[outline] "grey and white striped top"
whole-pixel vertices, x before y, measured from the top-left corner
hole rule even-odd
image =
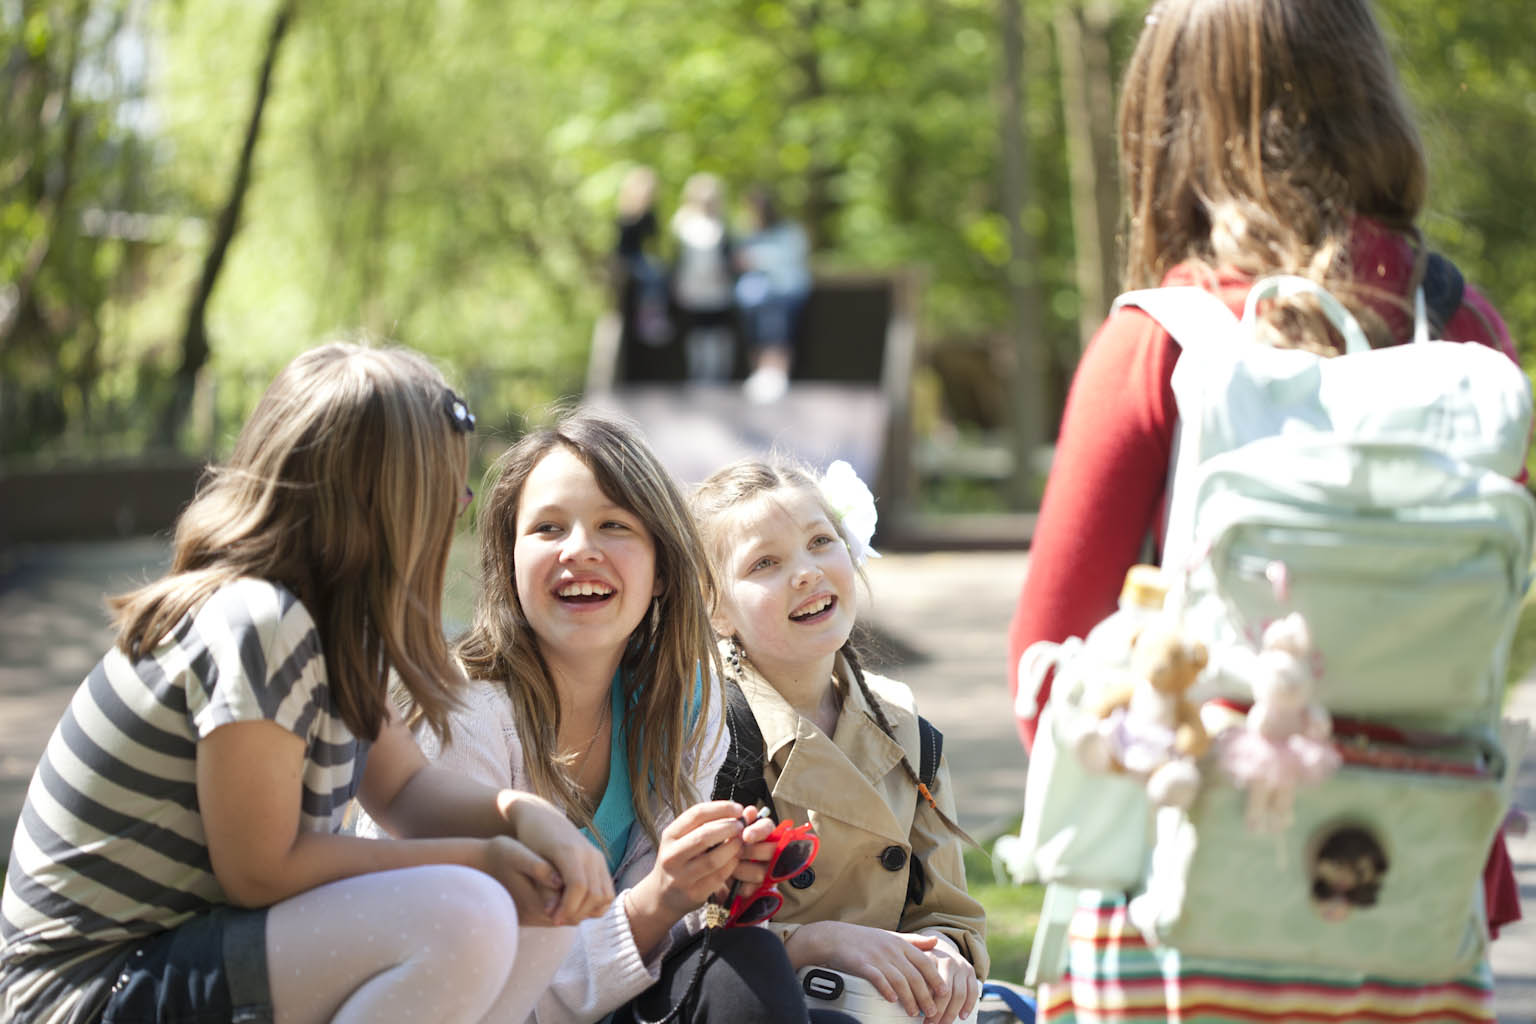
[[[77,690],[34,773],[16,831],[0,911],[0,1020],[57,1024],[95,1018],[122,964],[140,941],[228,902],[211,868],[196,792],[196,743],[222,724],[267,719],[306,739],[301,829],[328,832],[337,829],[361,773],[366,748],[336,715],[319,635],[309,613],[291,592],[272,582],[243,578],[223,587],[177,625],[152,654],[134,662],[115,647],[101,660]]]

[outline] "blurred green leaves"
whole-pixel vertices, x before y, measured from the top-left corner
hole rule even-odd
[[[432,353],[462,385],[491,429],[516,431],[521,414],[580,389],[592,324],[606,303],[613,192],[627,168],[647,163],[659,172],[663,221],[689,173],[715,171],[736,194],[765,181],[814,235],[820,265],[839,268],[923,267],[923,343],[1007,346],[1009,237],[999,195],[997,10],[991,0],[592,0],[574,5],[517,0],[303,0],[280,58],[240,227],[208,312],[212,355],[183,448],[220,448],[273,372],[295,352],[331,332],[361,327]],[[181,321],[241,138],[273,0],[146,4],[127,0],[14,0],[0,6],[5,131],[0,132],[0,453],[88,453],[142,447],[144,401],[173,367]],[[1403,76],[1421,112],[1435,176],[1426,233],[1496,300],[1519,341],[1536,336],[1536,204],[1527,203],[1536,89],[1519,5],[1443,2],[1427,12],[1406,0],[1383,0],[1380,11],[1398,45]],[[1037,250],[1041,337],[1067,361],[1077,344],[1072,226],[1053,18],[1061,0],[1026,3],[1028,155],[1034,192],[1021,214]],[[1124,54],[1145,5],[1104,0],[1114,10],[1115,54]]]
[[[1507,321],[1529,367],[1536,348],[1536,274],[1536,203],[1532,203],[1531,151],[1536,147],[1536,65],[1531,62],[1529,40],[1519,25],[1519,4],[1440,3],[1430,10],[1408,0],[1390,0],[1381,4],[1382,18],[1397,45],[1400,72],[1418,110],[1431,170],[1430,213],[1422,225],[1432,245],[1443,250],[1485,291]]]

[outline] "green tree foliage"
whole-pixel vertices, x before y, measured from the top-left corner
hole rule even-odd
[[[580,380],[582,346],[602,299],[593,269],[600,270],[606,240],[576,194],[581,181],[552,155],[546,143],[556,123],[540,68],[516,53],[527,41],[510,5],[445,5],[437,10],[406,2],[301,4],[274,87],[242,230],[209,314],[222,423],[236,420],[278,365],[323,334],[360,328],[416,346],[450,364],[480,407],[519,410],[571,389]],[[187,7],[164,33],[179,80],[167,94],[188,137],[199,141],[205,94],[195,83],[221,81],[229,67],[252,67],[265,10]],[[230,161],[232,146],[202,146],[184,169],[189,190]],[[233,125],[249,96],[230,96],[218,137],[239,137]]]
[[[900,0],[670,3],[648,0],[567,5],[334,0],[301,4],[277,74],[241,228],[208,312],[213,355],[207,382],[224,424],[238,418],[274,367],[327,331],[360,325],[441,355],[493,407],[512,413],[579,389],[590,326],[606,300],[613,189],[628,166],[651,163],[662,175],[665,217],[685,176],[700,169],[719,172],[736,191],[759,180],[778,187],[787,208],[809,223],[825,265],[864,268],[916,264],[927,268],[929,335],[995,336],[1007,317],[1002,285],[1009,244],[997,197],[996,40],[993,4],[977,1],[913,5]],[[242,136],[265,27],[276,4],[161,4],[146,28],[160,162],[158,210],[207,222],[215,215]],[[195,277],[203,238],[156,250],[155,274],[126,297],[125,346],[161,374],[172,359],[177,320]],[[1047,242],[1038,275],[1063,293],[1069,228],[1064,205],[1036,202],[1025,219]],[[1049,137],[1059,130],[1054,81],[1042,74],[1029,131]],[[1064,168],[1053,148],[1044,145],[1033,178],[1044,193],[1063,188]]]
[[[70,431],[79,437],[124,417],[123,391],[101,387],[113,346],[107,309],[115,286],[140,267],[141,246],[166,227],[152,217],[123,217],[120,211],[144,209],[148,186],[141,56],[132,46],[128,2],[30,2],[0,5],[0,100],[4,126],[0,133],[0,454],[32,450]]]
[[[1431,170],[1429,213],[1422,225],[1430,244],[1447,254],[1487,293],[1507,321],[1529,369],[1536,357],[1536,269],[1536,205],[1528,200],[1531,186],[1530,155],[1536,143],[1536,72],[1527,35],[1520,30],[1521,5],[1504,3],[1460,3],[1425,6],[1408,0],[1381,2],[1381,15],[1397,44],[1400,71],[1418,110]]]
[[[322,335],[360,327],[428,351],[449,367],[493,428],[514,429],[519,414],[580,390],[591,326],[608,301],[613,192],[629,167],[648,163],[660,174],[664,220],[689,173],[712,170],[737,194],[765,181],[810,229],[825,268],[921,267],[924,272],[923,338],[930,351],[976,349],[1005,371],[1012,328],[997,92],[1002,54],[997,0],[591,0],[569,4],[516,0],[300,0],[276,69],[241,219],[206,314],[212,353],[183,445],[219,446],[278,366]],[[136,397],[175,370],[185,313],[244,138],[267,32],[281,0],[248,3],[0,0],[7,122],[0,140],[0,412],[7,451],[113,436],[130,446],[148,429]],[[1429,11],[1403,0],[1381,0],[1407,83],[1423,114],[1435,175],[1427,235],[1496,299],[1522,343],[1536,337],[1532,209],[1523,201],[1536,98],[1519,11],[1507,4],[1444,3]],[[1025,0],[1025,139],[1029,163],[1022,221],[1036,254],[1028,281],[1058,391],[1078,350],[1076,277],[1057,32],[1063,0]],[[1137,0],[1093,0],[1113,28],[1112,57],[1121,61],[1145,10]],[[89,228],[104,219],[139,235]]]

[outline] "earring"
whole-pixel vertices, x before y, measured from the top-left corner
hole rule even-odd
[[[740,644],[738,637],[733,634],[729,640],[726,656],[726,662],[733,674],[740,676],[742,662],[745,658],[745,653]]]

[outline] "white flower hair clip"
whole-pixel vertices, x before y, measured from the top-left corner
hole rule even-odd
[[[869,544],[878,522],[874,496],[849,463],[843,460],[836,460],[829,465],[818,481],[818,487],[823,498],[841,525],[854,567],[861,567],[869,557],[881,557]]]

